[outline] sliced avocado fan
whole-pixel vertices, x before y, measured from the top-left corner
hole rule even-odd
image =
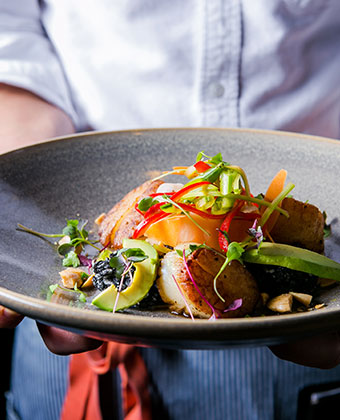
[[[321,278],[325,278],[340,281],[340,264],[318,253],[289,245],[263,242],[258,249],[253,249],[247,250],[243,253],[242,258],[245,262],[259,264],[283,266],[290,269],[300,271],[314,275]]]
[[[103,310],[110,311],[112,312],[114,308],[118,311],[134,305],[142,300],[148,293],[156,278],[158,262],[158,253],[150,244],[143,240],[127,239],[123,239],[123,248],[140,248],[149,257],[141,262],[134,262],[135,270],[132,282],[128,287],[119,293],[118,301],[116,303],[118,291],[116,287],[112,285],[100,293],[92,300],[92,304]]]

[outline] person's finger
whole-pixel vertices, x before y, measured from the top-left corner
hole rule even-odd
[[[49,326],[43,324],[37,323],[38,328],[43,339],[45,344],[50,351],[58,355],[66,355],[84,352],[96,349],[104,342],[97,340],[85,337],[72,332]]]
[[[279,358],[309,367],[314,367],[324,369],[329,369],[337,366],[340,362],[340,336],[338,331],[325,334],[314,337],[311,337],[296,341],[270,347],[271,351]]]
[[[21,322],[24,317],[24,316],[13,311],[0,305],[0,328],[14,328]]]

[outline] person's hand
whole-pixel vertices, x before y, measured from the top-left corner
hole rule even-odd
[[[330,369],[340,364],[340,332],[332,332],[320,335],[278,345],[272,346],[270,348],[273,353],[278,357],[282,359],[306,366],[324,369]]]
[[[67,331],[39,323],[37,323],[39,331],[48,349],[52,352],[59,355],[66,355],[88,351],[98,348],[102,343],[101,341],[92,339]],[[0,305],[0,329],[2,328],[11,329],[16,327],[22,320],[24,316]]]
[[[29,145],[55,137],[74,133],[74,128],[71,119],[60,109],[27,90],[0,83],[0,153],[4,153],[18,148]],[[101,343],[80,336],[53,328],[44,326],[39,326],[44,340],[49,348],[55,353],[60,354],[66,354],[83,351],[97,347]],[[24,317],[7,308],[0,306],[0,328],[13,328],[17,326]]]
[[[37,323],[38,328],[41,335],[43,339],[45,344],[49,350],[55,354],[60,355],[66,355],[84,352],[88,351],[93,350],[101,346],[104,343],[101,341],[85,337],[69,331],[63,330],[58,328],[45,325],[46,324]]]
[[[6,328],[11,329],[9,328],[14,328],[20,323],[23,318],[23,316],[11,310],[0,305],[0,328]]]

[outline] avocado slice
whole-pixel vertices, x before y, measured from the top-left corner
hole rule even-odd
[[[320,277],[340,281],[340,264],[322,255],[312,251],[284,244],[280,244],[265,242],[257,249],[246,250],[241,257],[246,262],[258,264],[276,265],[311,274]]]
[[[143,240],[127,239],[123,239],[123,248],[140,248],[149,257],[142,262],[134,263],[136,269],[134,275],[131,285],[121,292],[120,292],[116,308],[116,310],[121,310],[129,307],[139,302],[146,296],[154,282],[157,274],[158,258],[158,253],[150,244]],[[92,300],[92,304],[103,310],[109,311],[113,311],[117,296],[117,289],[113,284],[99,294]]]

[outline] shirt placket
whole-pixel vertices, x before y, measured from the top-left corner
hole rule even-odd
[[[242,30],[241,9],[241,4],[240,0],[203,0],[202,26],[203,25],[201,76],[201,108],[202,122],[204,126],[224,126],[235,127],[239,126],[239,111],[240,77]]]

